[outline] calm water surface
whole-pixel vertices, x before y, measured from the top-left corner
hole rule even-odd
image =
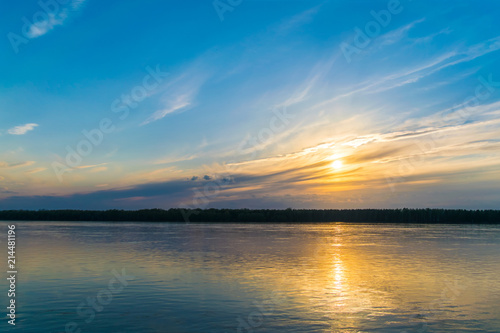
[[[500,226],[353,224],[166,224],[144,223],[17,222],[17,323],[15,328],[9,327],[5,318],[0,325],[0,332],[27,332],[311,332],[500,332]],[[1,222],[0,240],[4,247],[2,265],[5,274],[7,222]],[[2,278],[0,302],[4,310],[7,305],[7,282]]]

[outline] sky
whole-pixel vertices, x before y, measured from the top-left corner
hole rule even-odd
[[[0,13],[0,179],[0,209],[126,209],[183,207],[190,208],[428,208],[500,209],[500,49],[499,2],[396,0],[385,1],[203,0],[165,1],[28,0],[19,2],[2,2]]]

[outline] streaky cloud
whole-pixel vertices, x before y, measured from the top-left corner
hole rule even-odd
[[[30,123],[26,124],[14,127],[8,130],[8,134],[15,135],[23,135],[32,130],[39,125],[35,123]]]
[[[32,39],[42,36],[53,30],[56,26],[63,25],[70,15],[70,11],[77,11],[84,4],[86,0],[73,0],[65,7],[63,7],[54,13],[46,13],[47,19],[39,21],[34,23],[30,26],[28,32],[26,36]]]

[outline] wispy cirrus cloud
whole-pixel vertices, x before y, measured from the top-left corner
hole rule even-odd
[[[32,165],[36,163],[33,161],[27,161],[23,162],[13,163],[1,162],[0,160],[0,168],[4,168],[8,169],[19,168]]]
[[[301,26],[310,22],[313,18],[319,11],[323,4],[321,4],[313,7],[300,13],[295,15],[281,23],[277,28],[276,31],[277,34],[285,34],[296,28]]]
[[[25,172],[28,174],[33,174],[41,172],[47,170],[47,168],[39,167],[41,168],[36,168]]]
[[[32,39],[44,35],[58,25],[62,25],[67,17],[67,14],[64,12],[56,14],[48,14],[48,19],[35,23],[30,26],[28,31],[27,36]]]
[[[344,92],[337,95],[329,99],[322,101],[315,106],[315,108],[320,108],[342,99],[357,95],[362,95],[375,94],[383,92],[410,84],[432,75],[447,68],[472,61],[480,57],[500,50],[500,35],[462,49],[456,49],[444,53],[425,63],[387,75],[375,80],[371,79],[351,87]]]
[[[426,18],[421,18],[401,27],[394,30],[390,31],[383,35],[379,37],[379,41],[377,42],[381,45],[379,46],[384,46],[394,44],[407,37],[408,33],[409,29],[410,30],[418,24],[424,21],[425,19]]]
[[[108,164],[109,163],[99,163],[101,164],[89,165],[78,166],[74,169],[91,169],[101,167]]]
[[[26,124],[14,127],[8,130],[8,134],[15,135],[23,135],[32,130],[39,125],[35,123],[30,123]]]
[[[38,21],[30,25],[27,33],[27,37],[33,39],[44,35],[59,25],[63,25],[64,23],[70,15],[70,12],[79,10],[86,0],[71,0],[68,6],[63,7],[59,7],[56,3],[54,12],[45,12],[46,19]]]
[[[192,91],[181,95],[176,96],[174,100],[168,103],[168,107],[164,109],[158,110],[145,120],[141,125],[145,125],[152,122],[159,120],[163,118],[169,114],[182,110],[186,110],[191,104],[194,93]]]
[[[142,126],[159,120],[170,114],[177,112],[185,111],[189,108],[193,108],[196,97],[208,79],[212,77],[212,72],[207,62],[211,59],[212,55],[209,51],[191,63],[186,67],[182,68],[177,75],[163,86],[157,93],[161,94],[160,100],[161,108],[154,112],[144,121],[140,125]]]

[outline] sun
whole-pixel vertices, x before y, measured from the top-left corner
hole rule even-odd
[[[335,161],[331,163],[332,168],[336,170],[338,170],[342,168],[343,164],[341,160],[335,160]]]

